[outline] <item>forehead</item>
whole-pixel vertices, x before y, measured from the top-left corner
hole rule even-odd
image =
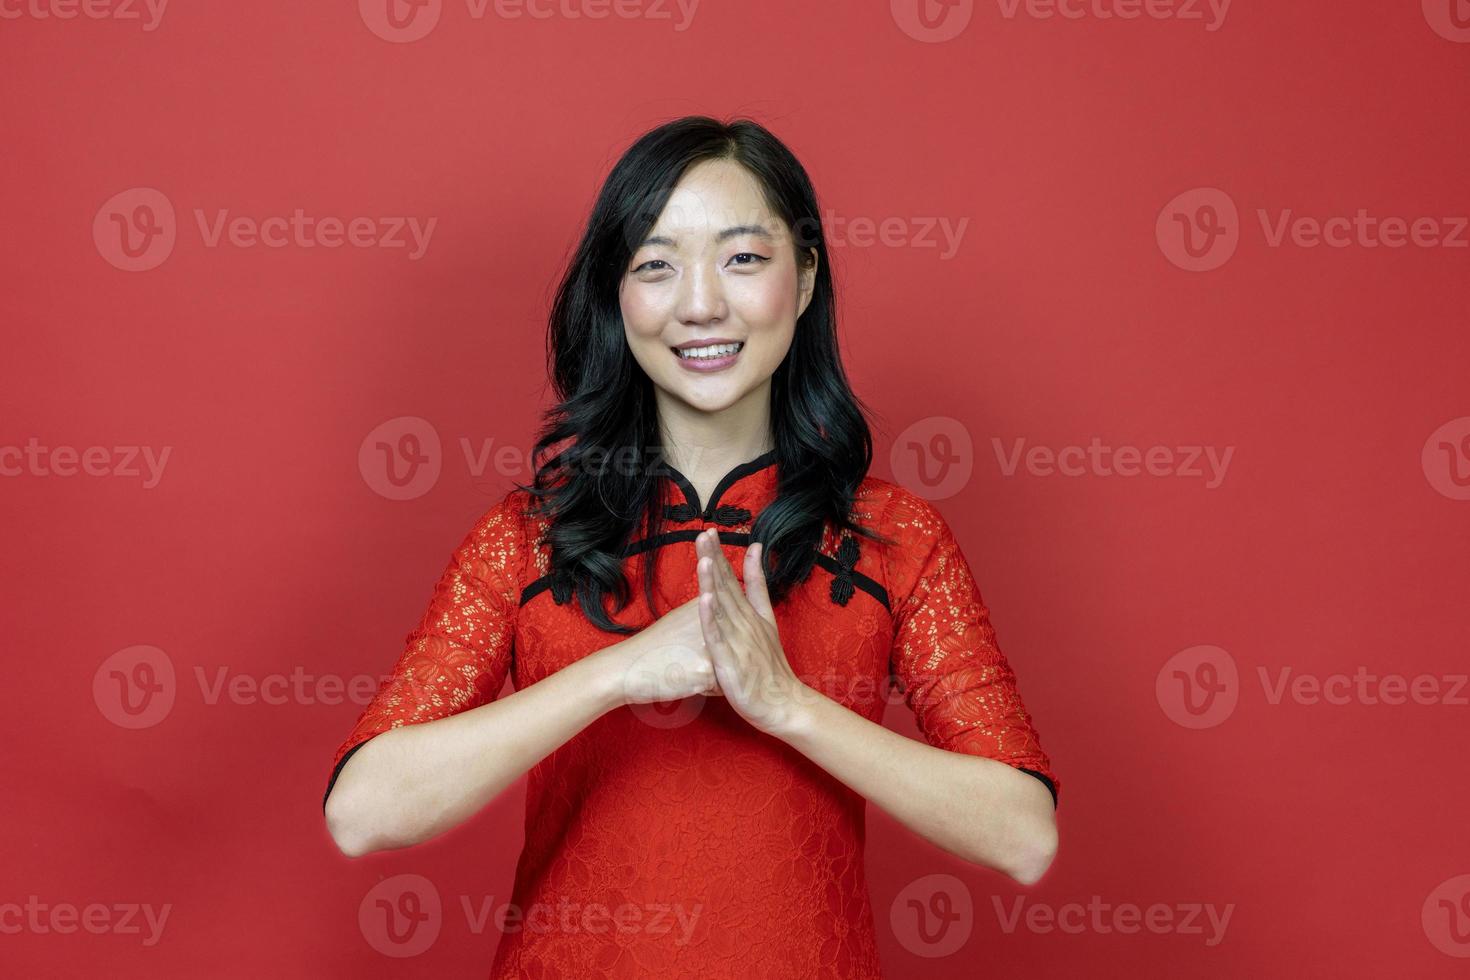
[[[729,160],[703,161],[687,170],[670,195],[652,230],[656,233],[675,236],[681,232],[691,235],[713,234],[721,229],[739,225],[763,225],[774,233],[779,232],[783,223],[769,210],[757,179],[741,165]]]

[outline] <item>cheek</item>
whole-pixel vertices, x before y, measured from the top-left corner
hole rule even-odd
[[[657,337],[662,331],[665,315],[662,304],[653,291],[641,287],[640,283],[630,282],[623,287],[620,293],[620,305],[625,327],[629,334],[636,337]]]
[[[796,278],[794,270],[788,269],[779,274],[751,278],[739,291],[741,315],[753,326],[779,325],[788,320],[794,320],[796,309]]]

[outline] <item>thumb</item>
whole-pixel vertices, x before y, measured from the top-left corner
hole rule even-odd
[[[746,550],[744,580],[747,597],[751,605],[758,614],[770,622],[775,623],[774,611],[770,600],[763,568],[764,560],[764,543],[754,543]]]

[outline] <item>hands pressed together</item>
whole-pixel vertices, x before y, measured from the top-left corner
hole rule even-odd
[[[758,730],[777,735],[796,723],[805,686],[792,670],[782,646],[762,567],[763,544],[753,544],[745,551],[744,588],[720,548],[717,529],[708,528],[695,539],[699,594],[639,634],[646,643],[624,687],[629,703],[677,699],[695,694],[719,695]]]

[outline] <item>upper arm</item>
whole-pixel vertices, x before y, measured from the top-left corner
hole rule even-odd
[[[1045,783],[1056,805],[1060,785],[1019,692],[1015,674],[998,645],[988,611],[970,567],[953,532],[933,504],[904,489],[898,488],[885,516],[885,530],[900,540],[891,547],[886,570],[893,604],[894,630],[890,668],[901,684],[920,731],[928,743],[947,750],[988,757],[1027,772]]]
[[[334,756],[323,805],[349,756],[369,739],[392,728],[439,719],[490,702],[502,687],[510,666],[525,552],[521,491],[512,491],[481,517],[452,554],[417,625],[407,634],[401,655]]]

